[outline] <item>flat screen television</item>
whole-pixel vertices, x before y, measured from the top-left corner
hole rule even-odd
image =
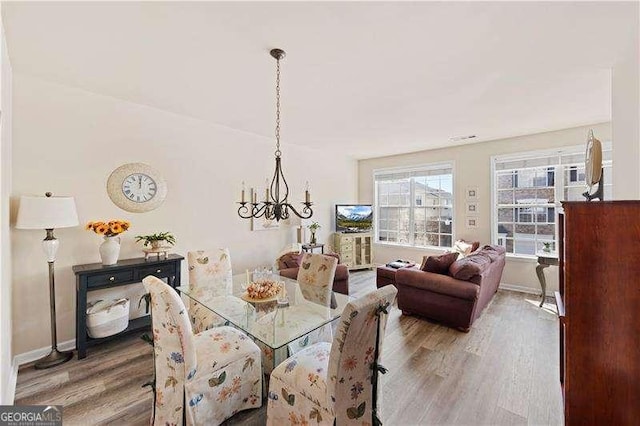
[[[336,232],[367,232],[371,230],[373,226],[373,209],[372,205],[360,204],[351,204],[347,205],[336,205]]]

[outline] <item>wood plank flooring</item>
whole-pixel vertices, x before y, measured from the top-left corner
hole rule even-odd
[[[563,423],[558,371],[558,327],[554,307],[550,302],[538,309],[536,296],[500,290],[469,333],[464,333],[415,317],[402,316],[397,308],[393,309],[389,319],[385,341],[383,363],[390,371],[382,377],[383,402],[382,415],[385,425],[559,425]],[[63,365],[47,370],[36,370],[28,365],[19,370],[15,404],[63,404],[65,425],[113,424],[118,425],[148,425],[151,409],[151,391],[141,386],[153,376],[151,347],[139,339],[138,333],[124,339],[89,349],[88,357],[81,361],[75,359]],[[358,296],[375,289],[375,271],[352,272],[350,282],[352,295]],[[266,407],[240,413],[228,421],[229,425],[265,425]]]

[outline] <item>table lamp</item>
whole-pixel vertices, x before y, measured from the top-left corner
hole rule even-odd
[[[16,229],[46,229],[46,236],[42,244],[47,259],[49,271],[49,287],[51,330],[52,350],[48,355],[35,362],[35,369],[41,369],[49,368],[69,361],[73,355],[73,351],[59,352],[57,346],[55,295],[54,264],[59,243],[52,233],[55,228],[73,227],[79,225],[75,204],[73,197],[53,197],[51,193],[47,192],[44,197],[38,196],[21,196],[16,225]]]

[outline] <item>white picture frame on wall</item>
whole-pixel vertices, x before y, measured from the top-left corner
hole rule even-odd
[[[476,217],[467,216],[465,222],[467,230],[468,229],[474,229],[478,228],[478,218]]]
[[[465,195],[465,199],[468,201],[479,201],[478,188],[477,186],[469,186],[467,187],[466,188]]]
[[[466,214],[469,215],[478,215],[479,213],[479,204],[476,202],[467,202],[466,205]]]

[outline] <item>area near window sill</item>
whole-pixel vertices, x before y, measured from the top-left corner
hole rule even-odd
[[[506,256],[507,260],[511,260],[519,262],[532,263],[537,263],[537,256],[531,255],[524,255],[520,254],[506,253]]]
[[[373,244],[388,247],[392,247],[405,249],[409,249],[419,251],[426,251],[426,250],[446,252],[447,250],[451,250],[451,247],[426,246],[413,246],[400,244],[396,244],[387,242],[376,242]]]

